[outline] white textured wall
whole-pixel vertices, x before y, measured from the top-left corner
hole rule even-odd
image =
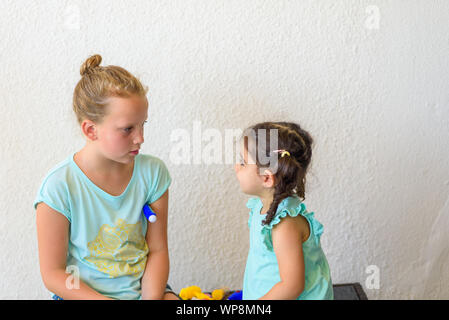
[[[314,136],[316,144],[309,180],[307,204],[325,226],[322,244],[329,259],[334,283],[359,282],[365,285],[368,265],[376,265],[380,272],[380,289],[365,289],[370,299],[449,298],[448,274],[449,250],[449,129],[449,1],[94,1],[29,1],[1,0],[0,5],[0,105],[1,109],[0,172],[0,271],[1,277],[0,298],[37,299],[49,298],[39,273],[33,200],[42,178],[54,165],[82,147],[83,140],[71,109],[71,99],[81,63],[92,53],[101,53],[105,64],[118,64],[136,74],[149,86],[150,116],[153,120],[148,127],[143,151],[163,158],[172,173],[169,227],[171,265],[170,282],[176,290],[195,283],[207,291],[225,285],[236,288],[241,286],[248,245],[246,196],[241,194],[230,165],[177,165],[170,161],[170,133],[179,128],[192,132],[194,121],[201,121],[202,130],[243,128],[252,123],[265,120],[288,120],[300,122]]]

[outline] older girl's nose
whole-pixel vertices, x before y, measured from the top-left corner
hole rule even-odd
[[[134,144],[139,144],[139,145],[143,143],[144,142],[143,129],[139,131],[134,138]]]

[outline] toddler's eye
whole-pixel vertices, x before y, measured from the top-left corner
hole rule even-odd
[[[127,133],[129,133],[132,129],[132,127],[127,127],[129,128],[122,129]]]

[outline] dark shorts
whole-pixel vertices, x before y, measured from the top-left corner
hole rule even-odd
[[[171,293],[175,295],[179,300],[182,300],[178,294],[173,291],[171,287],[167,284],[166,286],[165,293]]]

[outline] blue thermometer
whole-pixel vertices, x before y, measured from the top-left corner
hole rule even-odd
[[[143,208],[143,211],[145,216],[150,223],[155,223],[157,219],[156,213],[153,211],[149,205],[150,204],[145,204]]]

